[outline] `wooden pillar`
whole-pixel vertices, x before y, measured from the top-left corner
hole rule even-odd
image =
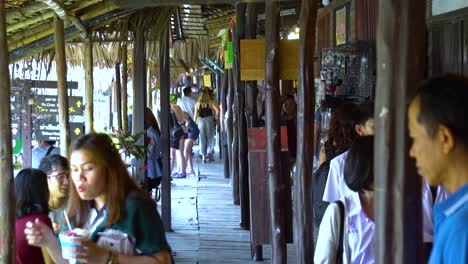
[[[128,97],[127,93],[128,75],[128,49],[126,44],[125,43],[122,47],[122,88],[121,92],[122,118],[122,127],[124,131],[125,131],[129,130],[128,125]]]
[[[246,19],[245,14],[246,8],[246,4],[242,3],[238,3],[236,6],[236,15],[237,19],[233,45],[234,45],[234,63],[233,68],[237,105],[236,118],[237,116],[238,156],[238,161],[237,163],[239,167],[239,192],[241,211],[241,219],[240,226],[245,229],[249,229],[250,225],[249,196],[248,165],[248,161],[247,157],[248,153],[246,120],[244,111],[245,109],[245,82],[241,82],[240,69],[240,40],[244,38],[245,32],[245,23]]]
[[[247,117],[247,126],[250,128],[258,126],[258,119],[256,103],[256,99],[258,94],[257,83],[256,81],[246,81],[245,98],[245,113]],[[258,14],[257,11],[257,5],[254,3],[248,3],[246,13],[247,14],[246,21],[246,30],[245,39],[256,39]]]
[[[68,109],[68,100],[67,77],[67,70],[65,50],[64,29],[64,22],[55,15],[54,14],[55,46],[55,54],[57,74],[58,98],[58,104],[60,131],[60,150],[62,156],[68,156],[68,149],[70,142],[70,129]]]
[[[161,151],[163,154],[163,179],[161,184],[162,188],[162,217],[165,231],[172,231],[171,224],[171,183],[170,158],[169,135],[170,131],[169,127],[170,107],[169,101],[170,85],[170,69],[169,46],[169,40],[170,36],[169,31],[169,25],[162,32],[160,40],[160,56],[159,69],[160,73],[159,77],[160,87],[161,130],[161,136],[160,140],[161,144]]]
[[[409,142],[407,131],[406,106],[415,92],[415,87],[425,77],[426,53],[426,47],[425,0],[408,1],[404,0],[391,0],[387,1],[379,1],[379,17],[377,35],[377,84],[375,120],[376,126],[374,168],[375,179],[376,237],[375,253],[376,263],[422,263],[422,254],[421,189],[421,178],[417,176],[413,161],[408,157]]]
[[[278,98],[279,98],[279,6],[277,2],[267,1],[265,11],[265,17],[266,65],[266,101],[265,99],[266,115],[267,145],[267,160],[268,164],[267,168],[269,181],[269,187],[271,230],[272,258],[272,263],[279,264],[287,263],[287,252],[285,236],[285,228],[284,217],[280,206],[282,198],[281,195],[281,166],[280,157],[281,153],[280,140],[280,126],[279,122],[280,110]]]
[[[23,130],[22,134],[23,144],[23,149],[22,153],[23,157],[23,168],[27,168],[31,167],[32,163],[32,106],[29,101],[31,97],[31,91],[32,85],[31,81],[22,81],[23,85],[23,98],[22,105],[26,111],[26,115],[24,116],[22,124],[18,124]]]
[[[222,130],[223,142],[222,149],[223,153],[224,175],[225,179],[230,178],[230,172],[229,159],[231,155],[228,150],[229,140],[228,142],[227,122],[225,122],[225,118],[227,105],[228,81],[228,75],[227,70],[225,70],[225,74],[223,74],[221,89],[221,109],[220,122],[222,125]]]
[[[226,117],[227,115],[226,123],[227,133],[228,143],[227,141],[228,148],[229,164],[231,181],[233,184],[233,168],[234,164],[233,149],[233,144],[232,146],[233,138],[233,116],[232,118],[233,110],[234,93],[233,88],[233,81],[232,70],[228,69],[230,70],[225,70],[228,77],[228,83],[226,103]],[[239,194],[234,191],[234,185],[233,187],[233,199],[234,205],[236,200],[239,200]]]
[[[151,82],[151,66],[149,61],[148,60],[147,71],[147,107],[152,110],[153,102]]]
[[[296,173],[294,181],[294,226],[294,237],[296,248],[297,264],[313,263],[314,250],[313,237],[312,186],[313,159],[315,146],[313,140],[314,123],[310,121],[314,119],[315,105],[309,102],[315,102],[314,77],[314,59],[316,28],[317,9],[318,5],[317,0],[306,0],[302,2],[300,21],[300,45],[299,68],[299,81],[297,115],[297,150]]]
[[[239,174],[239,153],[238,122],[238,100],[237,93],[235,87],[234,70],[230,70],[230,100],[231,104],[229,105],[230,109],[229,108],[230,125],[231,137],[231,167],[230,165],[231,173],[231,181],[233,189],[233,201],[234,205],[240,205]]]
[[[144,112],[146,104],[146,58],[145,37],[142,29],[135,33],[135,40],[133,57],[134,70],[133,77],[134,75],[133,83],[134,87],[133,102],[133,127],[132,132],[133,134],[138,133],[145,130],[144,123]],[[145,182],[145,176],[146,170],[136,169],[136,180],[141,183]],[[137,160],[137,168],[144,168],[144,160]],[[141,144],[145,144],[144,138],[141,138],[139,142]]]
[[[122,130],[122,115],[121,94],[121,80],[120,67],[120,63],[117,63],[115,66],[115,73],[116,77],[115,90],[116,88],[115,95],[115,100],[117,108],[116,110],[117,114],[118,129],[121,130]]]
[[[94,120],[93,116],[94,110],[94,103],[93,94],[94,90],[93,85],[93,48],[92,35],[91,30],[85,40],[85,78],[86,82],[85,83],[85,97],[86,101],[85,112],[85,132],[90,133],[94,131]]]
[[[1,251],[1,257],[2,263],[15,263],[15,208],[14,183],[12,161],[12,145],[11,122],[10,93],[10,78],[8,66],[9,59],[9,55],[7,43],[6,25],[5,16],[6,18],[5,4],[5,0],[0,0],[0,90],[0,118],[1,122],[0,131],[0,196],[0,225]]]

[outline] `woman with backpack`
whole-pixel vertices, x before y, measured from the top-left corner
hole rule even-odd
[[[373,242],[375,229],[374,216],[374,194],[373,153],[374,145],[372,136],[366,136],[357,138],[349,150],[344,167],[344,180],[351,191],[341,200],[331,203],[326,210],[321,223],[317,244],[314,257],[314,263],[375,263]]]

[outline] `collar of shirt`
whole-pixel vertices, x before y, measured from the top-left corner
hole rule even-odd
[[[434,206],[434,226],[436,231],[440,223],[445,219],[454,213],[459,209],[466,203],[468,202],[468,184],[466,184],[460,188],[446,199],[446,200],[439,203]]]
[[[90,208],[90,213],[88,222],[86,223],[84,227],[88,230],[89,230],[92,235],[95,231],[101,224],[106,218],[107,212],[107,206],[105,205],[99,210],[93,207]]]
[[[361,213],[362,209],[361,203],[360,200],[359,195],[357,192],[349,191],[346,195],[347,204],[348,208],[348,215],[349,217],[357,215]]]

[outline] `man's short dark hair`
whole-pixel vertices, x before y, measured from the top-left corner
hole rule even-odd
[[[56,154],[52,154],[52,155],[45,156],[41,161],[39,167],[39,169],[46,173],[48,175],[49,175],[55,170],[59,168],[65,169],[69,169],[68,160],[64,157],[60,155]]]
[[[183,90],[184,96],[190,96],[190,95],[192,92],[191,87],[187,87],[183,88]]]
[[[420,112],[417,118],[418,122],[422,124],[431,137],[435,136],[438,129],[439,125],[446,125],[452,132],[456,138],[460,139],[463,144],[468,148],[468,122],[465,121],[468,116],[468,106],[467,102],[468,96],[468,78],[459,75],[451,74],[444,75],[432,78],[422,83],[419,88],[415,97],[420,99]]]
[[[374,102],[372,101],[368,101],[361,103],[358,107],[359,113],[358,124],[365,125],[368,120],[372,118],[374,118]]]
[[[52,146],[56,144],[56,141],[43,141],[50,146]]]
[[[364,190],[372,190],[370,187],[374,181],[374,160],[373,156],[374,150],[374,136],[363,136],[356,139],[350,148],[347,155],[343,171],[344,175],[344,179],[347,185],[352,191],[356,192],[360,192]]]

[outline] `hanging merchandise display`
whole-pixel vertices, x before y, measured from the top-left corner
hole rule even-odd
[[[351,97],[355,97],[357,101],[362,101],[366,99],[375,99],[376,68],[375,41],[359,41],[355,43],[343,45],[333,48],[327,49],[323,49],[322,53],[321,70],[321,78],[325,83],[325,87],[326,94],[334,96]]]

